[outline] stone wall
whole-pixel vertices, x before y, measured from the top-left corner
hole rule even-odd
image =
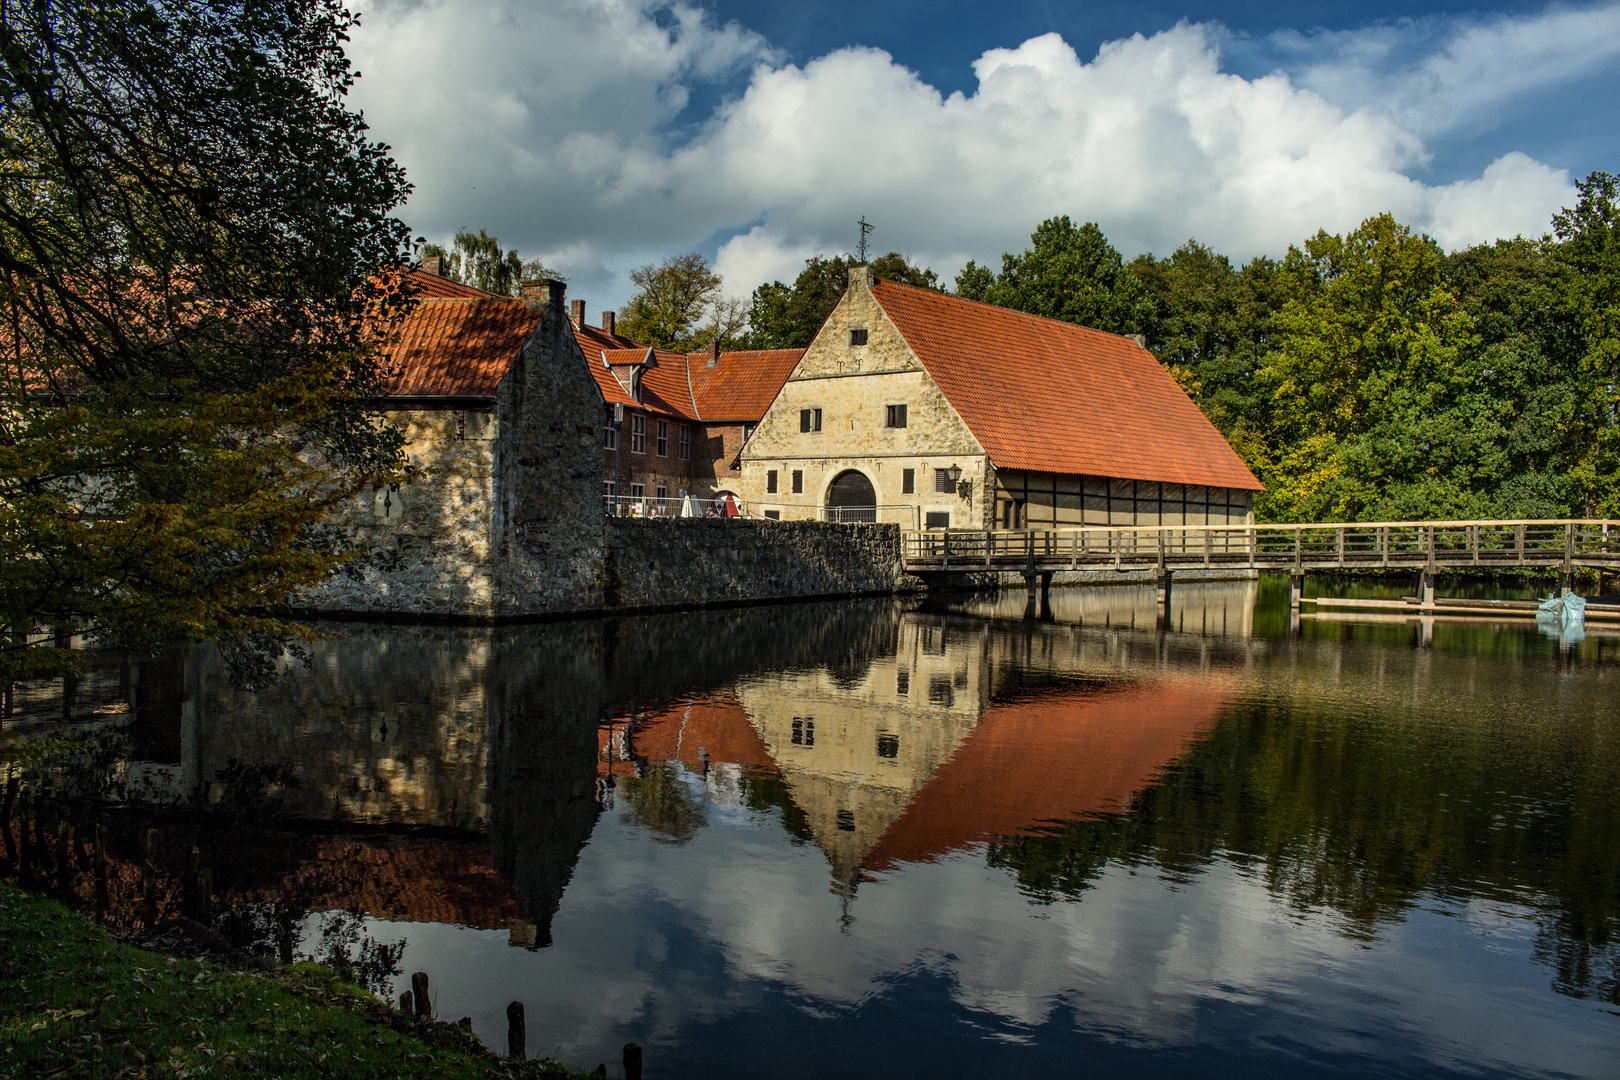
[[[607,520],[604,606],[610,610],[673,608],[777,599],[841,596],[893,592],[900,574],[900,530],[896,526],[706,518],[678,519],[621,518]]]

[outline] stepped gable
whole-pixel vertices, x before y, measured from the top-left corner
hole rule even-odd
[[[1214,723],[1239,690],[1234,679],[1213,674],[1199,681],[1149,683],[1114,689],[1038,693],[989,705],[979,722],[914,797],[861,861],[864,871],[885,871],[900,863],[927,862],[999,836],[1017,836],[1085,815],[1120,812]]]
[[[806,350],[796,349],[730,351],[720,353],[713,368],[708,366],[711,356],[706,352],[687,355],[686,361],[690,374],[696,409],[704,421],[758,421],[765,414]]]
[[[1071,475],[1103,476],[1259,491],[1263,486],[1154,356],[1129,338],[881,279],[871,286],[871,292],[998,468]]]
[[[389,398],[493,398],[497,387],[533,334],[539,315],[525,307],[520,299],[482,295],[473,298],[423,298],[399,327],[397,340],[388,350],[389,365],[395,369],[385,385]]]

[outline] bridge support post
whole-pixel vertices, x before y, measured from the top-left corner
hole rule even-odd
[[[1560,595],[1571,595],[1574,591],[1574,575],[1571,570],[1565,569],[1560,574],[1560,585],[1559,589]]]
[[[1167,631],[1172,629],[1173,597],[1173,571],[1161,566],[1158,572],[1156,584],[1156,599],[1160,609],[1162,627]]]
[[[1302,573],[1296,572],[1290,574],[1289,580],[1290,592],[1290,610],[1297,611],[1302,607],[1304,577]]]
[[[1435,608],[1435,572],[1430,569],[1426,569],[1420,573],[1419,592],[1420,609],[1431,611]]]

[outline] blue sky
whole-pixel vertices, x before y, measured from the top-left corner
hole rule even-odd
[[[460,226],[484,227],[563,272],[598,308],[623,302],[630,268],[682,251],[704,251],[740,297],[762,280],[791,277],[807,255],[847,250],[860,214],[879,224],[878,250],[899,249],[951,276],[968,258],[994,262],[1048,215],[1098,221],[1124,253],[1167,252],[1193,236],[1239,259],[1280,252],[1320,227],[1339,232],[1384,209],[1454,247],[1517,233],[1539,235],[1589,171],[1620,169],[1620,3],[1494,4],[1460,9],[1387,4],[1086,4],[1033,0],[832,0],[764,5],[727,0],[380,1],[367,7],[350,53],[363,75],[354,98],[418,185],[404,216],[423,235],[442,240]]]

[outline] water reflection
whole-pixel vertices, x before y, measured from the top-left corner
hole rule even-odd
[[[35,884],[99,902],[70,845],[105,812],[111,870],[99,904],[118,922],[158,922],[184,909],[190,864],[211,869],[211,917],[241,947],[283,955],[326,955],[382,988],[402,971],[431,970],[442,1002],[498,1036],[507,1000],[522,998],[566,1056],[595,1061],[631,1037],[650,1046],[653,1071],[817,1073],[815,1047],[837,1038],[859,1073],[911,1068],[1067,1071],[1077,1060],[1125,1071],[1484,1074],[1547,1070],[1599,1076],[1620,1046],[1615,1018],[1591,1006],[1620,1002],[1620,740],[1601,638],[1563,649],[1525,625],[1436,627],[1426,648],[1413,626],[1307,620],[1291,630],[1272,585],[1178,584],[1168,620],[1149,589],[1056,589],[1042,617],[1026,618],[1023,593],[968,597],[916,609],[886,600],[507,628],[349,626],[267,692],[236,692],[208,650],[177,651],[133,665],[110,658],[77,685],[70,710],[35,693],[21,731],[79,736],[75,760],[15,776],[7,806],[9,867]]]

